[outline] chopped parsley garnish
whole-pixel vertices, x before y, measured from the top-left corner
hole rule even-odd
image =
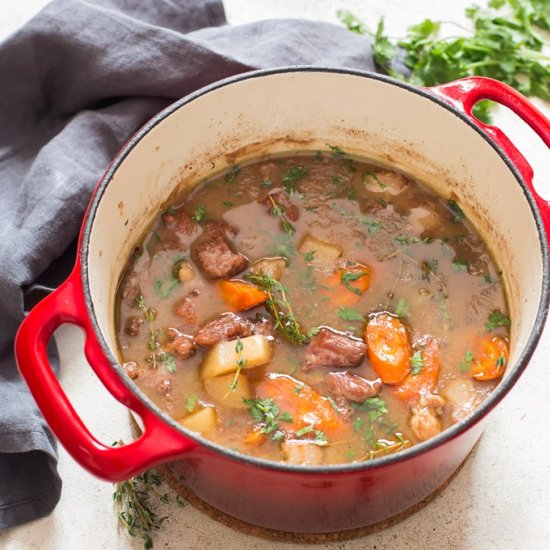
[[[506,357],[502,354],[497,358],[496,363],[497,369],[505,368],[507,363]]]
[[[239,174],[241,170],[239,165],[235,165],[231,167],[231,169],[224,175],[224,180],[226,184],[232,184],[237,176]]]
[[[361,271],[353,272],[348,271],[344,271],[341,277],[341,281],[347,289],[356,294],[361,296],[361,290],[351,285],[350,282],[356,281],[367,274]]]
[[[234,203],[230,201],[223,201],[223,205],[230,208],[234,206]]]
[[[505,327],[510,326],[511,320],[507,317],[499,310],[493,310],[490,314],[487,321],[485,326],[487,333],[499,327]]]
[[[176,364],[175,359],[172,355],[168,354],[164,354],[162,358],[162,362],[164,363],[165,368],[168,372],[172,374],[176,372]]]
[[[326,145],[331,152],[332,156],[337,158],[342,157],[346,155],[346,152],[338,146],[336,145],[331,145],[327,143]]]
[[[411,374],[415,376],[419,374],[424,366],[424,360],[421,351],[417,349],[412,356],[409,361],[411,368]]]
[[[408,302],[403,298],[400,298],[397,303],[394,309],[394,314],[401,318],[410,317],[410,310]]]
[[[376,173],[377,172],[372,171],[365,175],[368,177],[370,177],[374,179],[381,189],[384,189],[388,186],[381,181]]]
[[[461,372],[465,373],[469,372],[471,368],[473,363],[474,357],[473,353],[470,351],[466,351],[460,363],[459,367]]]
[[[363,321],[364,318],[359,311],[352,307],[345,307],[341,305],[339,311],[338,309],[337,315],[341,318],[348,321]]]
[[[454,270],[459,271],[467,271],[468,269],[469,263],[467,260],[463,259],[456,259],[452,262],[451,266]]]
[[[463,211],[455,199],[449,199],[447,202],[452,211],[454,215],[454,220],[457,222],[461,222],[465,219],[465,215]]]
[[[362,223],[367,226],[368,232],[370,234],[375,234],[379,232],[382,226],[381,222],[379,221],[371,221],[367,219],[364,219]]]
[[[197,402],[197,395],[193,393],[188,398],[185,405],[186,410],[190,413],[193,412],[196,406]]]
[[[304,253],[303,257],[304,261],[309,262],[313,261],[314,260],[314,256],[316,251],[310,251],[305,253]]]
[[[249,409],[249,412],[255,422],[261,424],[260,433],[273,434],[272,438],[279,442],[285,436],[279,429],[279,421],[288,422],[293,422],[289,413],[280,413],[279,405],[271,398],[263,399],[255,398],[257,399],[242,399]]]
[[[177,286],[181,285],[179,279],[173,278],[173,277],[169,279],[156,279],[154,282],[153,288],[155,292],[161,299],[167,299]]]
[[[300,165],[296,165],[291,167],[283,176],[282,182],[284,187],[286,191],[290,194],[294,193],[296,190],[295,186],[297,182],[304,178],[309,174],[309,170],[304,166]]]
[[[198,223],[205,221],[207,217],[206,208],[204,205],[199,205],[196,209],[193,214],[192,219]]]

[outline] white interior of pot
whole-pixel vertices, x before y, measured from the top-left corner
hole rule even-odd
[[[88,256],[90,291],[98,324],[108,345],[117,357],[114,317],[116,287],[132,248],[176,186],[190,186],[225,167],[259,155],[297,150],[326,150],[326,143],[335,144],[347,151],[393,166],[422,180],[446,198],[454,191],[465,212],[488,243],[503,272],[513,321],[511,364],[521,351],[533,328],[541,295],[543,270],[541,251],[536,225],[524,193],[508,167],[487,141],[457,116],[430,99],[394,84],[375,79],[342,73],[303,71],[272,74],[238,81],[213,90],[186,103],[151,129],[132,149],[117,169],[99,204],[92,226]]]

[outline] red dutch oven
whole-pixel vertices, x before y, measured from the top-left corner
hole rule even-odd
[[[263,527],[296,532],[324,532],[348,530],[373,524],[410,508],[440,487],[461,464],[480,436],[489,413],[511,389],[527,365],[542,331],[548,308],[548,251],[549,205],[533,189],[531,167],[501,130],[481,123],[471,113],[476,102],[489,98],[513,110],[550,146],[550,122],[522,96],[502,83],[483,78],[470,78],[424,90],[378,75],[355,71],[297,67],[244,74],[201,89],[170,106],[145,125],[120,151],[99,183],[91,199],[82,228],[76,265],[67,281],[34,308],[22,324],[15,343],[18,366],[51,429],[75,460],[96,476],[111,482],[126,479],[161,462],[176,461],[181,480],[200,498],[229,515]],[[395,454],[365,462],[319,467],[296,466],[247,457],[190,432],[157,407],[126,377],[118,360],[114,308],[117,284],[135,241],[176,188],[191,187],[211,172],[213,162],[217,170],[266,153],[324,149],[329,141],[348,151],[397,168],[425,182],[446,198],[452,191],[489,245],[503,272],[512,320],[511,355],[504,379],[488,399],[469,417],[430,440]],[[112,395],[142,420],[143,436],[122,448],[113,448],[98,441],[83,424],[62,389],[48,361],[46,349],[53,332],[63,323],[77,324],[86,332],[85,355],[92,368]]]

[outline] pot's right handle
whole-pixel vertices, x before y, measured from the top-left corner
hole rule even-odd
[[[546,145],[550,148],[550,121],[523,96],[511,87],[496,80],[484,77],[470,77],[426,89],[432,94],[442,99],[456,108],[467,116],[499,145],[517,168],[529,189],[538,207],[548,235],[550,235],[550,203],[542,198],[536,191],[533,185],[533,170],[525,158],[506,135],[497,127],[485,124],[473,115],[472,110],[476,103],[482,100],[492,100],[509,108],[534,130]]]
[[[123,481],[158,463],[179,457],[196,446],[194,441],[186,438],[146,407],[144,403],[127,387],[106,357],[96,339],[94,329],[88,317],[82,290],[78,258],[74,271],[62,285],[34,307],[22,323],[16,336],[15,351],[19,369],[44,417],[55,435],[77,462],[96,476],[108,481]],[[47,345],[55,330],[63,323],[71,323],[80,326],[86,334],[85,353],[88,361],[104,385],[115,398],[139,415],[144,425],[142,437],[126,445],[115,447],[104,445],[91,434],[72,406],[54,373],[48,359]]]

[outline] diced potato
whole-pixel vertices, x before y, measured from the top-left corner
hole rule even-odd
[[[282,257],[267,257],[256,261],[251,267],[252,273],[259,275],[269,276],[276,280],[280,280],[282,276],[287,263],[286,259]]]
[[[323,464],[324,460],[324,455],[323,450],[319,445],[305,441],[291,440],[282,443],[281,448],[285,461],[290,464],[317,465]]]
[[[365,185],[368,190],[377,193],[388,193],[392,195],[397,195],[404,191],[407,187],[407,179],[401,174],[397,172],[381,170],[366,175],[365,180]]]
[[[182,425],[187,428],[202,435],[212,430],[216,427],[218,419],[217,410],[213,407],[205,407],[190,414],[179,420]]]
[[[271,360],[273,353],[272,345],[266,336],[257,334],[237,340],[221,342],[211,347],[206,353],[203,361],[201,374],[203,379],[202,380],[235,372],[238,368],[238,360],[243,359],[244,364],[242,368],[252,368],[267,364]],[[238,351],[239,347],[238,342],[242,343],[242,351]]]
[[[228,407],[236,409],[248,409],[242,399],[251,399],[253,396],[249,382],[242,374],[238,377],[236,386],[233,390],[231,386],[235,379],[235,372],[230,374],[209,378],[204,380],[204,386],[206,391],[213,400]]]
[[[324,271],[332,271],[336,266],[338,259],[343,255],[343,249],[339,246],[316,238],[310,235],[306,235],[301,244],[299,250],[304,255],[309,253],[314,257],[308,263]]]

